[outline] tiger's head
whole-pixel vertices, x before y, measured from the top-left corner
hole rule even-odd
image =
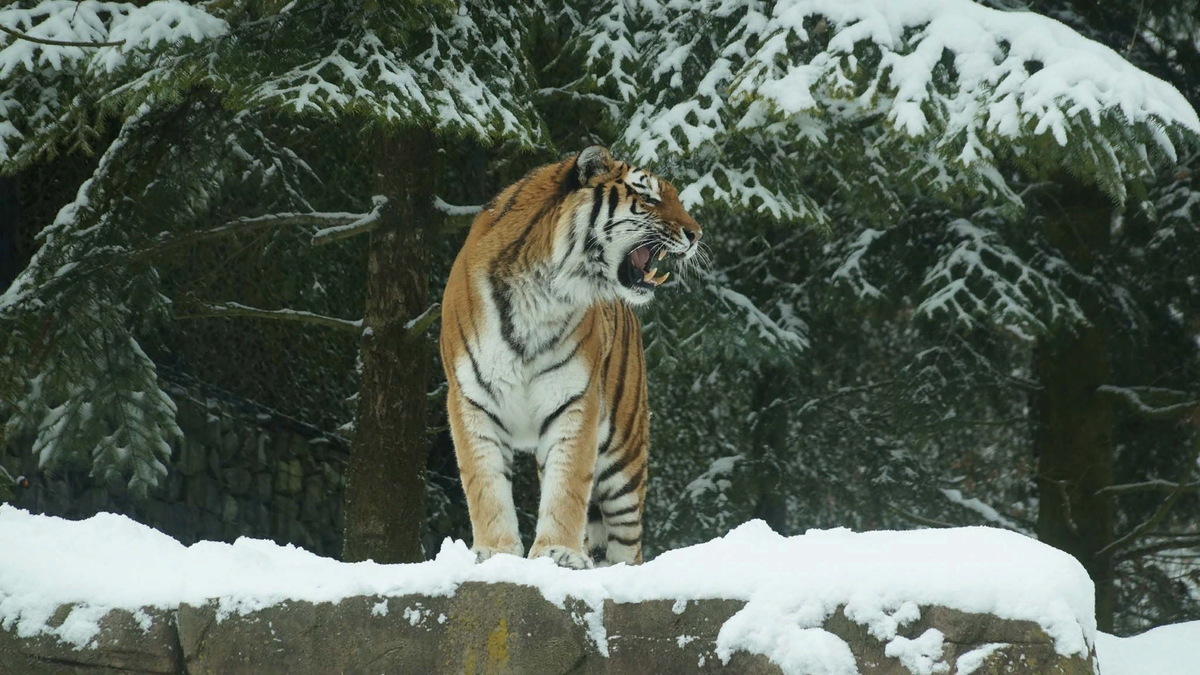
[[[608,150],[600,146],[590,146],[574,158],[577,204],[569,228],[572,233],[582,232],[582,277],[599,286],[600,295],[615,296],[635,305],[644,304],[652,298],[657,287],[667,280],[670,273],[665,267],[695,261],[702,232],[700,225],[687,213],[674,186],[647,171],[613,159]]]

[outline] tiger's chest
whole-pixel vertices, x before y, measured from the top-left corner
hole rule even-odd
[[[586,392],[590,385],[591,364],[594,358],[578,329],[587,316],[587,308],[563,308],[511,291],[502,296],[484,288],[484,308],[470,354],[455,364],[456,374],[467,396],[489,404],[498,419],[494,421],[506,443],[518,450],[535,450],[545,430],[544,425],[564,404]]]

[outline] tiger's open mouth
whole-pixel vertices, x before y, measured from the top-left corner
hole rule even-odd
[[[669,270],[657,276],[658,268],[667,260],[679,257],[675,254],[670,254],[660,245],[653,243],[647,243],[636,246],[629,252],[618,269],[618,279],[626,287],[652,290],[666,281],[670,274]]]

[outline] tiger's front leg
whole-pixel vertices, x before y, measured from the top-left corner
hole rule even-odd
[[[599,413],[598,395],[590,385],[585,392],[564,404],[544,422],[537,450],[537,456],[541,491],[536,535],[529,553],[529,558],[550,557],[560,566],[578,569],[591,568],[593,564],[587,553],[584,542],[597,453],[596,439]]]
[[[460,473],[467,501],[473,536],[472,549],[481,562],[501,552],[521,556],[524,551],[520,538],[512,491],[512,450],[499,439],[495,421],[482,409],[474,405],[452,386],[448,399],[448,415]]]

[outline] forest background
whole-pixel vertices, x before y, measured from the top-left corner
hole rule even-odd
[[[753,517],[788,535],[814,528],[891,529],[983,524],[1033,535],[1078,557],[1095,580],[1100,629],[1121,634],[1200,617],[1200,128],[1200,7],[1194,0],[833,2],[509,2],[252,0],[121,3],[50,1],[0,7],[0,208],[0,412],[6,440],[26,439],[48,473],[78,466],[140,494],[160,482],[181,433],[161,379],[196,378],[350,441],[344,559],[419,560],[445,537],[470,538],[443,409],[444,383],[434,346],[441,286],[477,208],[529,169],[597,142],[674,180],[705,231],[711,267],[666,286],[643,315],[653,421],[646,541],[648,555],[712,538]],[[530,533],[537,487],[531,466],[517,467],[523,532]]]

